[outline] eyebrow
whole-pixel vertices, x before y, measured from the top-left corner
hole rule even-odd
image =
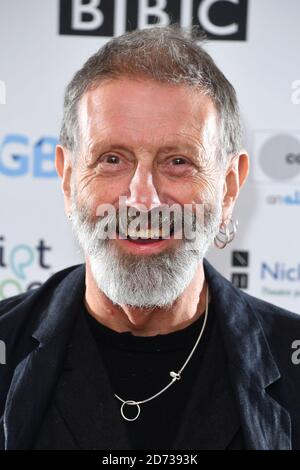
[[[199,153],[199,149],[201,152],[205,152],[204,146],[199,142],[199,144],[193,144],[185,142],[186,143],[171,144],[167,144],[163,145],[159,148],[157,153],[165,153],[174,152],[187,151],[195,153]],[[90,154],[93,155],[101,150],[108,151],[112,149],[120,149],[128,152],[134,153],[134,147],[130,146],[119,143],[116,141],[115,143],[110,140],[103,140],[91,145],[89,151]]]

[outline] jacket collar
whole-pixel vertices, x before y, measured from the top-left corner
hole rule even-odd
[[[268,395],[266,388],[280,378],[280,374],[259,321],[250,304],[249,298],[235,288],[205,261],[204,268],[214,306],[221,328],[232,384],[236,397],[246,444],[248,449],[290,449],[291,445],[290,415],[282,406]],[[84,292],[85,286],[84,278],[85,270],[84,265],[75,268],[59,281],[53,294],[53,282],[50,289],[47,283],[39,290],[38,296],[49,295],[49,305],[43,312],[32,336],[38,341],[39,345],[24,358],[15,369],[7,398],[4,419],[5,449],[25,449],[32,448],[34,439],[52,395],[64,360],[66,350]],[[45,375],[45,363],[49,369]]]

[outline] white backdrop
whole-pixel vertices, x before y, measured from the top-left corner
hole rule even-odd
[[[207,257],[223,274],[251,294],[300,313],[300,250],[299,246],[300,206],[300,0],[249,0],[246,23],[246,40],[208,40],[207,49],[237,90],[246,129],[245,145],[251,155],[251,171],[248,183],[242,192],[234,214],[239,220],[239,230],[235,242],[223,251],[213,248]],[[54,172],[53,157],[60,124],[64,88],[73,74],[89,56],[108,40],[108,36],[76,35],[59,34],[60,2],[55,0],[0,0],[0,260],[0,299],[33,287],[64,267],[82,261],[64,213],[60,183]],[[185,0],[182,21],[186,23],[193,0]],[[123,29],[115,8],[113,21],[116,35]],[[135,0],[130,7],[146,8],[147,0]],[[80,8],[80,0],[65,0],[64,5]],[[121,11],[127,0],[110,1]],[[218,1],[201,0],[208,10]],[[239,0],[228,0],[223,3],[239,4]],[[140,24],[148,18],[139,15]],[[163,2],[148,2],[152,4],[163,6]],[[96,0],[90,0],[91,4],[101,3]],[[108,1],[102,4],[107,9]]]

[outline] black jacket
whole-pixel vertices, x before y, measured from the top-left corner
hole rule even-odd
[[[204,268],[222,334],[230,377],[234,391],[245,443],[247,449],[300,449],[300,366],[292,363],[292,343],[300,338],[300,316],[289,312],[252,297],[237,289],[205,261]],[[32,449],[36,438],[54,393],[64,361],[85,289],[85,265],[65,269],[54,275],[39,289],[0,302],[0,339],[6,343],[6,364],[0,365],[0,449]],[[83,428],[80,448],[113,449],[123,449],[127,446],[123,428],[118,427],[119,413],[104,375],[95,374],[89,362],[90,345],[80,344],[75,349],[81,362],[86,364],[86,374],[100,386],[100,394],[97,398],[98,407],[92,406],[92,398],[83,377],[75,370],[72,374],[68,384],[75,396],[72,404],[65,399],[63,420],[60,416],[55,417],[56,422],[67,422],[61,440],[61,448],[73,448],[68,428]],[[64,392],[62,383],[62,401]]]

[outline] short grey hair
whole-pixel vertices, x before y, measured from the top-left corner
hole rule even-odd
[[[236,155],[241,150],[243,132],[238,103],[234,88],[217,66],[211,57],[203,48],[203,41],[195,27],[182,29],[177,23],[170,26],[155,26],[142,30],[137,30],[126,33],[109,41],[87,60],[83,66],[74,76],[66,88],[62,123],[60,135],[60,143],[74,155],[80,149],[80,133],[78,121],[78,105],[81,98],[87,91],[99,85],[102,81],[117,79],[123,76],[135,78],[150,78],[158,82],[173,84],[183,84],[194,88],[209,96],[212,100],[218,113],[220,146],[217,158],[221,163],[226,165],[230,157]]]

